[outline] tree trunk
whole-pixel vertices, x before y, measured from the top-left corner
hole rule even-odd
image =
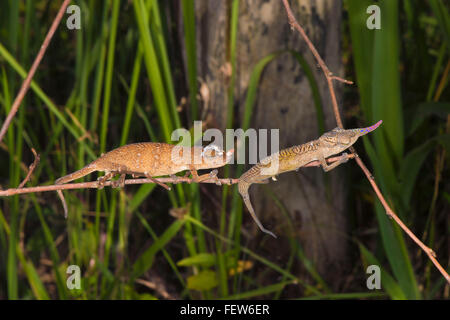
[[[345,185],[342,178],[342,167],[324,175],[322,168],[303,168],[298,171],[281,175],[278,180],[267,185],[286,208],[294,224],[293,229],[307,257],[314,261],[321,275],[327,279],[336,278],[345,264],[347,244],[344,198]],[[299,33],[290,29],[282,2],[278,0],[240,0],[238,27],[235,93],[236,109],[242,120],[245,99],[251,73],[259,60],[274,52],[287,49],[295,50],[305,57],[318,84],[324,113],[326,131],[336,127],[325,78]],[[301,144],[317,138],[319,134],[317,116],[310,85],[301,66],[290,53],[284,53],[269,64],[262,75],[258,91],[258,96],[252,117],[251,128],[280,129],[280,148]],[[216,126],[225,129],[227,106],[228,75],[226,71],[229,60],[228,46],[231,1],[213,0],[196,1],[198,73],[209,88],[210,98],[208,112],[212,114]],[[341,1],[315,0],[290,1],[294,13],[329,68],[337,75],[341,75],[340,43]],[[251,199],[257,213],[267,227],[279,235],[288,233],[292,228],[288,219],[261,185],[254,185],[251,189]],[[283,256],[283,251],[276,250],[286,243],[281,239],[268,242],[267,246],[273,245],[277,253]],[[245,209],[245,227],[257,230]],[[235,121],[234,128],[239,127],[241,122]],[[337,96],[341,96],[338,89]]]

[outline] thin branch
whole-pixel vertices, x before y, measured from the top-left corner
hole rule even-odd
[[[29,88],[33,77],[39,65],[50,42],[64,14],[67,7],[71,0],[65,0],[58,12],[51,26],[31,67],[27,76],[24,81],[8,115],[4,122],[2,127],[0,131],[0,142],[3,138],[6,133],[13,118],[17,112],[23,99]]]
[[[30,165],[29,170],[26,177],[18,187],[19,189],[23,187],[28,181],[30,178],[32,174],[32,173],[38,164],[40,160],[40,155],[37,154],[34,148],[31,149],[34,155],[34,162]]]
[[[283,2],[288,18],[291,29],[296,29],[301,35],[307,44],[310,50],[314,56],[322,70],[326,78],[331,97],[333,109],[335,115],[336,121],[339,127],[343,128],[343,124],[340,115],[336,97],[334,90],[333,83],[333,79],[344,83],[353,84],[353,82],[349,80],[346,80],[338,76],[334,76],[325,63],[304,30],[299,24],[294,16],[289,4],[287,0],[283,0]]]
[[[445,270],[439,263],[436,258],[436,253],[430,248],[417,238],[414,234],[401,220],[389,206],[374,180],[373,176],[359,157],[355,159],[365,174],[377,196],[385,209],[387,215],[395,221],[415,243],[426,253],[429,258],[440,272],[444,276],[448,283],[450,283],[450,276]]]
[[[381,203],[385,209],[388,216],[393,219],[416,244],[426,253],[429,258],[444,277],[450,284],[450,276],[439,263],[436,258],[436,255],[432,249],[428,247],[414,235],[414,234],[401,220],[389,206],[377,185],[372,174],[367,168],[361,159],[357,154],[354,148],[350,146],[350,150],[356,159],[356,161],[366,176]],[[330,71],[301,26],[299,24],[294,16],[287,0],[283,0],[283,2],[288,18],[289,23],[292,29],[296,29],[301,34],[325,75],[330,93],[334,114],[339,127],[343,128],[343,126],[335,93],[333,83],[333,79],[348,84],[352,84],[352,82],[333,75]]]
[[[343,78],[336,76],[331,76],[331,79],[336,80],[342,82],[346,84],[351,84],[349,85],[353,84],[353,81],[349,80],[347,80]]]
[[[55,191],[62,190],[83,189],[87,188],[98,189],[98,181],[93,181],[91,182],[60,184],[23,188],[12,188],[5,190],[0,190],[0,197],[6,197],[21,194]],[[175,177],[159,178],[149,179],[145,178],[137,179],[125,179],[125,185],[130,185],[154,183],[154,179],[162,183],[170,183],[174,184],[183,183],[195,183],[193,179],[188,177],[181,177]],[[204,183],[224,185],[228,185],[237,184],[239,180],[238,179],[228,178],[216,179],[212,178],[198,183]],[[320,166],[319,161],[313,161],[304,166],[307,167]],[[327,161],[330,163],[340,160],[340,156],[328,158]],[[104,181],[104,186],[110,186],[116,182],[112,181]],[[353,158],[353,155],[349,155],[349,158]]]

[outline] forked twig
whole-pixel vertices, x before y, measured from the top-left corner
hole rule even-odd
[[[352,146],[350,149],[356,159],[356,161],[366,176],[381,203],[385,209],[388,216],[393,219],[416,244],[426,253],[429,258],[444,277],[450,284],[450,276],[439,263],[436,258],[436,255],[432,249],[428,247],[414,235],[414,234],[401,220],[389,206],[383,195],[377,185],[372,175],[356,152]],[[333,79],[348,84],[352,84],[353,82],[344,79],[333,75],[330,71],[301,26],[300,26],[292,12],[288,0],[282,0],[286,11],[289,23],[292,29],[296,29],[301,35],[307,44],[322,70],[326,78],[331,97],[334,114],[339,127],[343,128],[343,126],[335,93],[333,83]]]
[[[314,56],[323,72],[326,78],[331,97],[333,109],[336,119],[336,121],[339,127],[343,128],[342,120],[341,119],[337,102],[336,96],[334,90],[333,83],[333,79],[347,84],[353,84],[353,82],[349,80],[346,80],[338,76],[334,76],[325,63],[304,30],[299,24],[293,14],[289,4],[287,0],[283,0],[284,7],[287,13],[289,23],[292,29],[296,29],[301,35],[307,44],[310,50]]]
[[[19,189],[23,187],[28,181],[30,178],[32,173],[38,164],[40,160],[40,155],[36,153],[35,149],[33,148],[31,149],[34,155],[34,162],[30,165],[29,170],[25,178],[22,182],[18,187]]]

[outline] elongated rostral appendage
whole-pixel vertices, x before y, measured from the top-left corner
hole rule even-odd
[[[369,127],[358,129],[359,130],[361,134],[366,134],[370,132],[375,130],[376,129],[381,125],[383,121],[381,120],[380,119],[377,123]]]

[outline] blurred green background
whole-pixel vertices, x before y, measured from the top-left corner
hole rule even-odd
[[[0,208],[0,299],[249,299],[254,298],[277,299],[448,299],[449,286],[420,249],[389,219],[358,167],[349,161],[346,178],[359,188],[351,188],[347,201],[348,236],[353,245],[347,259],[355,268],[333,283],[320,272],[294,236],[282,235],[279,244],[287,254],[280,260],[276,251],[263,249],[268,240],[264,234],[245,232],[243,221],[249,219],[234,187],[178,185],[169,192],[153,185],[127,186],[125,190],[77,190],[65,192],[69,207],[69,218],[64,221],[61,204],[53,192],[2,198]],[[87,1],[71,1],[81,8],[81,30],[67,30],[65,15],[36,74],[32,85],[0,146],[0,183],[2,189],[19,186],[33,158],[30,148],[36,148],[42,159],[27,186],[50,185],[57,178],[82,167],[102,153],[123,144],[140,141],[170,141],[170,132],[179,127],[191,128],[194,120],[202,119],[204,104],[196,57],[200,48],[196,38],[197,26],[194,0],[174,1]],[[377,1],[382,13],[382,30],[374,31],[366,28],[367,8],[374,1],[346,0],[342,2],[341,54],[346,79],[354,79],[357,85],[344,87],[340,106],[345,122],[372,124],[383,118],[383,126],[357,147],[372,172],[389,204],[415,234],[438,253],[438,259],[448,271],[449,253],[450,171],[448,166],[450,142],[450,108],[448,82],[450,67],[450,21],[447,1],[391,0]],[[62,1],[0,1],[0,95],[1,119],[5,118],[25,76]],[[249,128],[265,66],[277,57],[275,52],[259,61],[250,61],[253,71],[248,82],[242,120],[234,115],[234,91],[237,29],[240,12],[249,6],[246,1],[227,0],[227,60],[229,65],[226,116],[226,128]],[[365,268],[372,264],[380,265],[382,290],[367,290]],[[74,264],[81,267],[81,290],[68,290],[66,268]],[[244,168],[227,166],[219,175],[238,177]],[[325,80],[311,77],[312,88]],[[323,130],[323,116],[317,112],[319,126]],[[287,19],[273,22],[287,25]]]

